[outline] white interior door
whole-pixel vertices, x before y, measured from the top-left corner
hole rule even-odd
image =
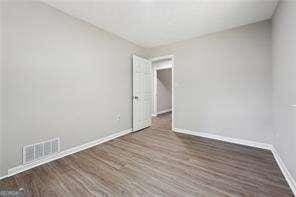
[[[137,56],[133,55],[133,131],[137,131],[146,127],[152,126],[151,125],[151,109],[152,98],[151,75],[151,61],[148,60]]]

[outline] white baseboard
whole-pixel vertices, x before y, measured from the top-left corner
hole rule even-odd
[[[291,174],[288,170],[286,166],[278,153],[274,147],[273,146],[272,150],[271,150],[276,161],[283,174],[291,189],[294,195],[296,196],[296,182],[293,178]]]
[[[10,177],[12,175],[4,175],[6,176],[2,176],[1,175],[0,180]]]
[[[170,112],[173,110],[171,109],[168,109],[164,110],[157,112],[157,115],[165,113]]]
[[[28,164],[22,165],[17,166],[8,170],[8,175],[1,177],[0,176],[0,180],[7,177],[12,176],[19,173],[33,168],[44,164],[50,162],[64,157],[78,152],[92,147],[108,141],[114,139],[132,132],[132,129],[128,129],[110,135],[106,137],[77,146],[60,152],[55,155],[50,156],[34,162]]]
[[[248,140],[232,138],[208,133],[192,131],[184,129],[174,128],[175,133],[176,132],[193,135],[197,136],[202,137],[219,140],[228,142],[238,144],[243,145],[265,149],[272,150],[273,146],[269,144],[265,143],[257,142]]]
[[[280,157],[274,146],[270,144],[240,139],[233,138],[221,136],[203,132],[200,132],[192,131],[184,129],[174,128],[173,131],[186,134],[202,137],[219,140],[237,144],[249,146],[259,148],[270,150],[272,153],[286,180],[295,196],[296,196],[296,183],[291,174],[288,170],[283,161]]]
[[[244,145],[265,149],[271,150],[274,156],[276,161],[295,196],[296,196],[296,183],[291,174],[288,170],[283,161],[276,150],[273,146],[269,144],[240,139],[231,138],[212,134],[203,132],[197,132],[184,129],[174,128],[173,131],[177,132],[197,136],[213,139]],[[8,175],[0,177],[0,180],[14,175],[41,165],[50,162],[64,157],[97,145],[108,141],[132,132],[132,129],[126,129],[128,130],[121,131],[117,133],[112,134],[108,136],[88,143],[68,149],[58,153],[57,155],[54,155],[32,163],[15,167],[8,170]]]

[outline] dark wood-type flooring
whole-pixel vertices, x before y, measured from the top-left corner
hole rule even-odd
[[[132,133],[83,151],[43,165],[0,181],[0,188],[11,188],[18,189],[23,188],[28,196],[46,196],[50,197],[59,196],[65,197],[70,196],[84,197],[91,196],[176,196],[184,197],[191,196],[255,196],[278,197],[293,196],[277,164],[270,151],[213,140],[194,136],[156,129],[152,127],[139,132]]]
[[[153,129],[164,130],[172,130],[172,114],[171,112],[167,112],[169,113],[160,114],[155,117],[152,117],[152,124],[151,128]]]

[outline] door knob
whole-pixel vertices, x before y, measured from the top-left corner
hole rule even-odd
[[[138,99],[139,97],[138,96],[134,96],[134,99]]]

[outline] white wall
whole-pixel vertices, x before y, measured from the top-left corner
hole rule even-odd
[[[2,98],[3,127],[0,154],[5,152],[2,157],[3,176],[10,168],[21,164],[21,146],[54,137],[61,136],[62,150],[94,140],[118,131],[130,128],[132,124],[132,77],[131,54],[136,53],[143,56],[148,51],[150,57],[174,54],[175,74],[175,127],[204,132],[230,137],[269,143],[273,143],[272,110],[271,22],[267,21],[241,27],[170,45],[146,50],[45,5],[37,2],[0,2],[4,6],[3,25],[1,29],[4,40],[2,53],[3,57],[2,74]],[[295,28],[289,27],[294,21],[285,19],[295,17],[295,6],[290,3],[281,3],[273,23],[274,60],[275,110],[276,134],[274,143],[295,177],[295,157],[291,156],[295,148],[295,110],[289,110],[287,106],[294,103],[293,81],[294,43]],[[116,121],[116,114],[121,114],[121,121]]]
[[[3,163],[2,154],[2,122],[2,30],[0,30],[0,178],[3,174],[2,163]],[[2,29],[2,4],[0,1],[0,26]]]
[[[265,21],[245,26],[170,45],[150,49],[150,57],[174,54],[174,81],[175,85],[174,92],[175,127],[195,131],[200,131],[230,137],[256,141],[261,142],[271,143],[273,138],[272,125],[272,77],[271,54],[271,25],[270,21]]]
[[[131,43],[63,13],[42,3],[34,2],[1,2],[4,7],[3,25],[1,29],[4,37],[3,49],[3,71],[4,81],[3,88],[6,95],[2,97],[4,104],[4,124],[3,139],[1,145],[5,153],[3,162],[5,174],[8,169],[21,164],[22,160],[21,154],[22,146],[55,137],[61,137],[61,149],[64,150],[111,134],[115,132],[131,128],[132,124],[132,75],[131,54],[140,53],[143,49]],[[121,121],[116,121],[116,114],[121,114]]]
[[[157,112],[160,113],[164,111],[171,110],[172,108],[172,70],[170,67],[169,69],[165,69],[157,70]]]
[[[296,105],[296,1],[281,1],[274,16],[272,24],[273,50],[273,74],[274,82],[273,80],[274,88],[274,118],[275,138],[274,145],[294,179],[296,181],[296,107],[291,107],[291,105]]]

